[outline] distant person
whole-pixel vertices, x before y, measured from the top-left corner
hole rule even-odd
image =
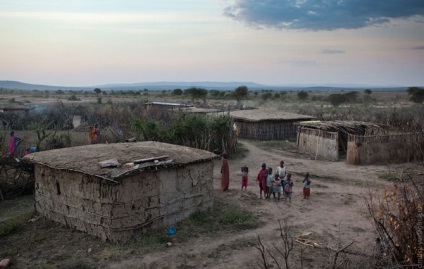
[[[18,157],[19,155],[19,151],[18,147],[21,141],[21,138],[15,135],[14,131],[12,131],[10,132],[9,149],[9,156],[12,157]]]
[[[279,178],[281,181],[285,179],[287,172],[287,170],[285,166],[284,167],[284,162],[282,159],[280,162],[280,166],[277,167],[276,172],[277,173]]]
[[[94,124],[94,126],[91,126],[89,130],[89,136],[91,145],[92,144],[97,144],[99,142],[100,130],[98,126],[98,124]]]
[[[310,176],[309,172],[307,172],[303,180],[303,193],[304,199],[309,199],[310,195],[310,191],[311,183]]]
[[[221,191],[225,191],[228,190],[229,186],[229,171],[228,154],[225,152],[224,151],[221,155]]]
[[[287,201],[288,199],[291,204],[292,189],[294,184],[294,183],[292,179],[291,178],[291,173],[287,173],[286,178],[286,180],[284,180],[282,185],[283,185],[285,200]]]
[[[266,164],[264,163],[262,164],[262,168],[259,172],[257,176],[256,181],[258,182],[260,191],[260,198],[261,200],[263,196],[262,194],[263,192],[265,199],[266,193],[266,180],[268,175],[268,171],[266,168]]]
[[[247,190],[248,180],[248,173],[249,171],[247,166],[243,166],[242,168],[241,166],[242,177],[242,181],[241,190]]]

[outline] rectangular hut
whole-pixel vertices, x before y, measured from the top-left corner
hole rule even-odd
[[[295,124],[298,122],[316,119],[311,116],[292,113],[271,109],[253,109],[251,110],[245,110],[231,111],[230,115],[235,124],[235,128],[237,128],[238,136],[240,138],[258,140],[281,140],[285,139],[296,138],[297,134],[297,127]]]
[[[338,161],[342,156],[346,156],[348,153],[348,139],[349,135],[369,135],[384,134],[385,130],[374,124],[366,122],[354,121],[307,121],[298,123],[298,131],[297,144],[299,152],[313,155],[316,160],[318,157],[333,161]]]
[[[203,211],[213,206],[213,159],[217,156],[207,151],[170,144],[150,141],[134,143],[98,144],[39,152],[25,156],[24,160],[34,164],[35,180],[35,196],[36,210],[43,216],[65,225],[112,242],[122,242],[131,239],[135,233],[172,226],[197,211]]]

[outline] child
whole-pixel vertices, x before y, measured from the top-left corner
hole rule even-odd
[[[279,180],[279,174],[277,173],[272,177],[274,177],[273,182],[273,194],[274,200],[279,201],[280,201],[281,191],[281,180]],[[278,200],[276,200],[276,192],[278,196]]]
[[[287,173],[286,178],[287,179],[283,181],[284,193],[286,202],[288,197],[290,204],[291,202],[291,197],[293,184],[294,184],[292,179],[291,178],[291,173]]]
[[[268,174],[266,184],[266,194],[265,198],[270,199],[271,193],[272,193],[272,189],[274,177],[272,173],[272,168],[268,168]]]
[[[303,180],[303,193],[304,199],[309,199],[310,195],[310,189],[311,181],[309,177],[310,175],[308,171],[305,175],[305,178]]]
[[[248,168],[247,166],[243,166],[242,168],[241,166],[242,178],[242,184],[241,189],[242,191],[244,187],[244,190],[247,190],[248,180]]]
[[[262,193],[264,193],[264,197],[266,198],[266,181],[268,173],[268,171],[266,168],[266,163],[263,163],[261,167],[263,168],[259,171],[259,172],[257,176],[256,181],[258,182],[260,191],[260,199],[262,199]]]

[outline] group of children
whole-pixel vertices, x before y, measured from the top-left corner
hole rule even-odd
[[[284,161],[281,161],[279,166],[275,174],[273,174],[273,169],[270,167],[267,168],[265,163],[262,164],[262,168],[259,172],[257,176],[256,180],[259,184],[260,192],[260,198],[271,199],[272,194],[274,201],[280,201],[282,193],[285,200],[291,203],[291,199],[293,188],[294,183],[291,177],[291,173],[287,173],[286,167],[284,165]],[[309,199],[310,195],[310,191],[311,181],[309,177],[309,173],[306,173],[303,182],[303,193],[304,199]],[[248,167],[244,165],[241,169],[242,175],[242,190],[247,189],[248,173]]]

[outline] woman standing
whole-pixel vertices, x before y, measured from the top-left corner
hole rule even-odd
[[[228,190],[229,186],[229,166],[227,158],[228,158],[228,154],[225,152],[224,151],[221,155],[221,191],[225,191]]]

